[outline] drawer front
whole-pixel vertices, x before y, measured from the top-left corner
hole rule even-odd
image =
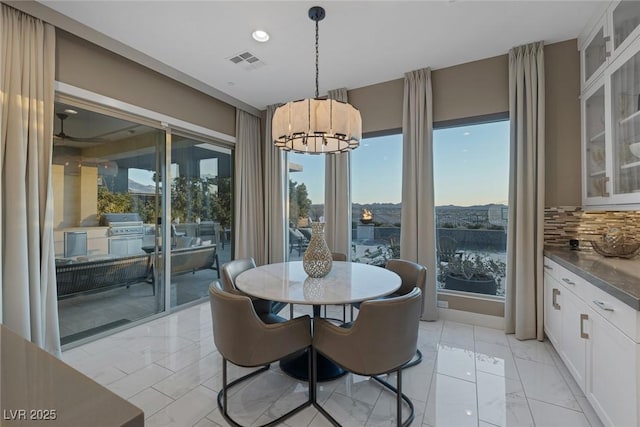
[[[620,330],[632,340],[637,343],[640,343],[640,333],[639,329],[640,321],[640,313],[616,298],[589,283],[588,288],[588,292],[585,296],[587,304],[597,313],[599,314]]]
[[[551,276],[558,282],[581,299],[585,298],[586,291],[587,286],[592,286],[586,280],[571,272],[557,263],[548,258],[544,257],[544,271]]]

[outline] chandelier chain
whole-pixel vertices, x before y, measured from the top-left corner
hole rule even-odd
[[[315,76],[316,84],[315,98],[319,98],[319,24],[317,19],[315,22],[315,60],[316,72]]]

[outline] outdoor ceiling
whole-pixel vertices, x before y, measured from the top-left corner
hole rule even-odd
[[[593,14],[602,9],[602,2],[592,1],[451,1],[118,1],[39,1],[48,7],[63,14],[231,96],[260,109],[270,104],[309,97],[314,95],[314,24],[307,16],[308,7],[319,5],[326,9],[327,16],[320,24],[320,93],[339,87],[356,88],[403,77],[405,72],[426,67],[436,69],[504,54],[512,47],[541,40],[548,44],[577,37]],[[247,51],[261,60],[252,67],[233,64],[229,58]],[[266,43],[257,43],[250,35],[256,29],[267,30],[272,38]]]

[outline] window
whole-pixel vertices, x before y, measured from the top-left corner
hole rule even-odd
[[[289,247],[287,252],[289,261],[301,260],[308,241],[311,236],[310,221],[324,221],[324,199],[325,155],[315,155],[296,153],[288,153],[288,189]]]
[[[351,153],[352,209],[352,261],[384,266],[387,259],[399,257],[402,185],[402,133],[393,135],[365,138],[361,142],[360,147]]]
[[[433,139],[434,186],[435,190],[437,266],[438,288],[443,289],[504,297],[505,292],[506,242],[508,214],[509,162],[509,120],[495,122],[471,124],[434,130]]]

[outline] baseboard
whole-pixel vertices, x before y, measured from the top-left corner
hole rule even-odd
[[[438,308],[439,319],[452,321],[469,324],[501,330],[504,330],[504,318],[502,317],[488,315],[452,309]]]

